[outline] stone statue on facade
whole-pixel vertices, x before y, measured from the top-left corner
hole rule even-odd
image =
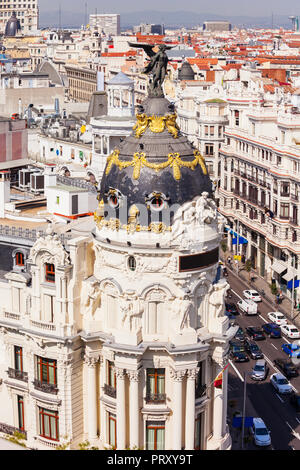
[[[92,282],[94,283],[89,283],[85,290],[84,288],[83,290],[84,294],[82,301],[84,308],[85,306],[85,311],[88,317],[92,318],[96,310],[100,305],[101,299],[101,294],[98,283],[96,282]]]
[[[213,285],[211,288],[209,299],[209,315],[214,318],[216,319],[221,317],[224,315],[225,301],[225,297],[226,293],[229,288],[229,284],[225,281]]]
[[[196,209],[197,219],[200,225],[201,224],[206,223],[206,224],[210,224],[217,219],[217,210],[215,202],[210,198],[209,197],[209,193],[207,192],[203,192],[201,196],[197,199],[196,205]]]
[[[143,308],[137,296],[133,296],[135,297],[131,300],[127,299],[122,299],[120,303],[121,317],[121,321],[122,327],[128,331],[136,333],[140,331],[141,327],[141,316],[143,312]]]
[[[186,295],[183,299],[177,298],[173,301],[171,305],[172,313],[172,325],[177,333],[191,328],[191,317],[194,313],[194,305],[192,301]]]

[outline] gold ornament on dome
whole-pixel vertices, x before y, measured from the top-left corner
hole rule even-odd
[[[194,160],[190,161],[183,161],[179,153],[169,153],[168,158],[165,162],[157,163],[153,163],[148,161],[145,153],[143,152],[134,154],[133,159],[129,161],[123,161],[119,159],[120,150],[115,150],[107,159],[107,165],[105,173],[107,175],[109,174],[113,165],[115,165],[121,170],[133,166],[133,179],[139,179],[141,170],[144,166],[154,170],[157,172],[172,166],[173,170],[173,175],[176,180],[181,180],[181,167],[190,168],[193,172],[198,165],[200,165],[204,175],[207,175],[207,170],[204,158],[197,149],[194,152]]]
[[[163,116],[148,116],[144,114],[137,114],[137,122],[133,128],[135,130],[135,134],[136,138],[140,138],[144,133],[148,127],[152,132],[157,133],[162,133],[166,128],[174,138],[178,138],[179,128],[176,122],[177,117],[176,113]]]
[[[146,130],[148,126],[148,120],[149,118],[145,115],[147,114],[137,114],[137,122],[133,128],[133,130],[136,130],[136,137],[139,138]]]

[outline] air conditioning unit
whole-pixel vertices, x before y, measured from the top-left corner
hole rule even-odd
[[[32,173],[30,176],[30,190],[35,193],[40,193],[44,191],[44,175],[40,173]]]
[[[21,189],[25,189],[30,187],[30,177],[34,170],[27,169],[23,169],[19,171],[19,186]]]

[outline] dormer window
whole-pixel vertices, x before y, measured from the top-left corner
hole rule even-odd
[[[55,268],[54,264],[45,263],[45,280],[48,282],[55,283]]]
[[[17,252],[16,255],[15,259],[16,261],[16,266],[18,266],[23,267],[24,265],[24,254],[21,252]]]

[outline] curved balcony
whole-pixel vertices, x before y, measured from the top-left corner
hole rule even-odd
[[[28,373],[23,371],[14,369],[12,368],[8,368],[7,374],[8,372],[8,377],[13,379],[20,380],[26,382],[28,382]]]
[[[166,399],[166,394],[158,393],[149,393],[151,392],[147,393],[145,399],[146,403],[156,404],[165,403]]]

